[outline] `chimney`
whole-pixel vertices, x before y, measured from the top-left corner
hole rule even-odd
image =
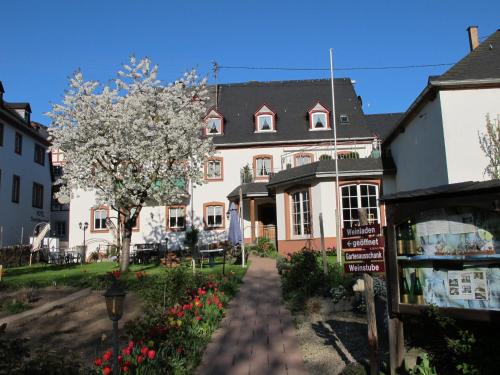
[[[5,93],[1,80],[0,83],[0,103],[4,102],[3,101],[3,94]]]
[[[478,31],[478,27],[476,26],[469,26],[467,29],[469,38],[470,50],[473,51],[479,44]]]

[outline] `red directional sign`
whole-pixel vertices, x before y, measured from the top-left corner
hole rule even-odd
[[[343,228],[343,237],[359,237],[359,236],[363,237],[375,235],[379,235],[380,233],[380,225],[378,224],[373,224],[369,225],[364,225],[351,227],[347,227]]]
[[[384,236],[378,236],[376,237],[349,239],[342,239],[342,248],[347,249],[357,249],[361,248],[365,249],[376,248],[384,248]]]
[[[355,273],[359,272],[363,273],[370,272],[385,272],[385,269],[384,262],[376,261],[377,262],[361,263],[352,263],[344,264],[344,271],[347,273]]]

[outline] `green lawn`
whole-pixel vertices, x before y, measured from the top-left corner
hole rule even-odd
[[[36,285],[37,287],[52,286],[56,286],[91,287],[99,289],[99,280],[108,273],[119,269],[118,263],[114,262],[100,262],[81,265],[38,265],[10,268],[5,270],[5,273],[0,284],[12,288],[18,288]],[[163,266],[153,264],[148,265],[131,265],[129,273],[122,275],[121,279],[125,281],[133,281],[136,277],[134,272],[143,271],[148,275],[156,275],[165,273],[167,269]],[[218,265],[211,267],[204,265],[202,269],[196,268],[197,272],[218,274],[222,274],[222,265]],[[234,272],[239,275],[243,275],[245,271],[238,265],[230,265],[226,264],[226,272]],[[190,268],[190,264],[186,263],[181,266]]]

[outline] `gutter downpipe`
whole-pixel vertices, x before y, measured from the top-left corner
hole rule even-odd
[[[342,262],[341,239],[340,213],[339,201],[339,173],[338,166],[337,143],[336,114],[336,110],[334,96],[334,84],[333,61],[333,50],[334,49],[330,48],[330,67],[331,83],[332,105],[332,123],[334,134],[334,149],[335,171],[335,185],[336,207],[335,213],[336,223],[336,247],[337,261],[340,265]]]

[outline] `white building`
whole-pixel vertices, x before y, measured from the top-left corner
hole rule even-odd
[[[468,28],[471,52],[442,75],[429,78],[428,84],[407,110],[395,124],[393,131],[383,142],[383,149],[392,156],[397,168],[397,174],[384,178],[384,189],[386,193],[410,190],[467,181],[478,181],[489,179],[484,172],[488,161],[479,144],[479,134],[485,131],[487,114],[493,119],[500,115],[500,31],[496,31],[479,45],[477,27]]]
[[[383,221],[383,214],[377,204],[384,170],[380,156],[379,142],[368,127],[361,105],[350,79],[335,79],[336,118],[338,139],[340,194],[336,194],[333,142],[330,80],[320,80],[257,82],[218,85],[211,88],[211,103],[205,119],[207,126],[207,136],[212,136],[217,152],[205,165],[205,184],[195,187],[186,201],[171,207],[157,206],[143,208],[132,236],[132,244],[168,241],[171,248],[182,241],[184,230],[192,224],[203,230],[203,234],[225,231],[229,225],[226,215],[231,201],[239,203],[239,188],[242,187],[245,218],[245,242],[254,242],[257,237],[268,237],[277,242],[280,253],[299,250],[305,246],[319,249],[319,213],[323,214],[327,247],[334,247],[337,234],[335,221],[336,201],[339,196],[342,225],[351,225],[357,221],[357,207],[366,207],[373,223]],[[98,246],[114,242],[113,233],[106,225],[106,218],[116,221],[116,215],[109,207],[96,205],[94,192],[77,191],[70,203],[69,246],[82,245],[84,238],[91,252]],[[90,226],[86,232],[79,227],[87,222]]]
[[[41,222],[50,222],[51,183],[50,162],[47,153],[49,143],[47,139],[48,135],[45,127],[30,120],[31,109],[28,103],[8,103],[3,98],[4,90],[0,81],[0,247],[24,243],[29,243],[29,237],[33,235],[34,226]]]

